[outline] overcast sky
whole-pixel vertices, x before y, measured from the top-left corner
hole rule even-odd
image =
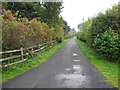
[[[102,12],[103,12],[107,9],[112,7],[112,5],[117,4],[118,4],[118,3],[120,0],[63,0],[63,6],[64,6],[63,10],[61,14],[63,18],[63,19],[67,21],[68,25],[70,25],[71,28],[75,28],[77,31],[77,28],[78,24],[82,22],[83,21],[83,17],[86,21],[88,17],[91,17],[96,15],[97,13]]]

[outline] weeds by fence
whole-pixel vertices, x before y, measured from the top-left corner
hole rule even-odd
[[[54,46],[57,42],[56,41],[53,41],[45,43],[30,47],[26,48],[22,48],[21,46],[21,48],[16,50],[4,51],[0,52],[0,55],[2,55],[2,58],[0,59],[0,63],[2,63],[1,67],[7,67],[12,65],[15,64],[23,62],[27,60],[28,56],[34,56],[35,53],[40,51],[47,50]]]

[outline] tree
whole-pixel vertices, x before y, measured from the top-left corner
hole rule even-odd
[[[44,10],[42,17],[42,21],[46,23],[51,27],[55,27],[59,21],[59,15],[61,11],[61,10],[63,7],[62,6],[62,2],[46,2],[43,4]]]
[[[41,17],[42,15],[43,9],[45,9],[41,6],[43,5],[38,2],[6,2],[8,3],[3,3],[3,8],[7,10],[12,10],[13,13],[16,13],[16,11],[18,15],[16,16],[21,17],[23,17],[21,18],[25,17],[29,19],[29,20],[37,17]]]
[[[71,29],[70,26],[69,27],[67,23],[63,18],[63,22],[64,26],[63,25],[64,32],[64,36],[66,36]]]
[[[41,18],[39,20],[46,23],[51,27],[55,27],[59,21],[58,21],[60,16],[59,15],[61,11],[62,7],[63,9],[62,4],[62,2],[46,2],[41,4],[38,2],[8,2],[6,3],[7,2],[3,3],[3,8],[7,10],[11,10],[12,12],[17,14],[17,17],[23,17],[21,18],[25,17],[29,19],[30,20],[37,17]]]

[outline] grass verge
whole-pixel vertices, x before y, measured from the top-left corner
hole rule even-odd
[[[77,39],[76,38],[76,42],[80,48],[80,49],[85,57],[97,68],[99,72],[100,72],[104,75],[107,80],[106,81],[110,83],[114,86],[118,88],[118,63],[120,66],[120,63],[115,62],[111,62],[107,60],[104,59],[91,48],[85,43],[80,41]]]
[[[68,40],[65,40],[61,43],[58,44],[50,49],[50,50],[42,52],[37,53],[37,54],[38,55],[33,58],[29,59],[26,61],[22,63],[16,64],[9,67],[5,68],[2,69],[2,83],[19,75],[33,68],[34,68],[43,63],[47,60],[54,54],[64,46],[70,39],[66,39]]]

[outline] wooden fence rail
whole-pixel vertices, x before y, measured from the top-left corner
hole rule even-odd
[[[11,66],[11,65],[23,62],[27,60],[27,56],[31,54],[33,55],[34,54],[37,52],[44,50],[46,50],[54,46],[57,42],[56,41],[52,41],[50,42],[49,42],[38,45],[26,48],[21,48],[16,50],[4,51],[0,52],[1,55],[8,54],[9,53],[10,54],[19,52],[21,54],[17,55],[13,55],[9,57],[7,57],[0,59],[0,64],[2,61],[2,63],[11,60],[9,61],[16,59],[17,58],[21,58],[21,60],[17,61],[19,60],[15,61],[14,61],[11,63],[10,63],[0,66],[3,67]]]

